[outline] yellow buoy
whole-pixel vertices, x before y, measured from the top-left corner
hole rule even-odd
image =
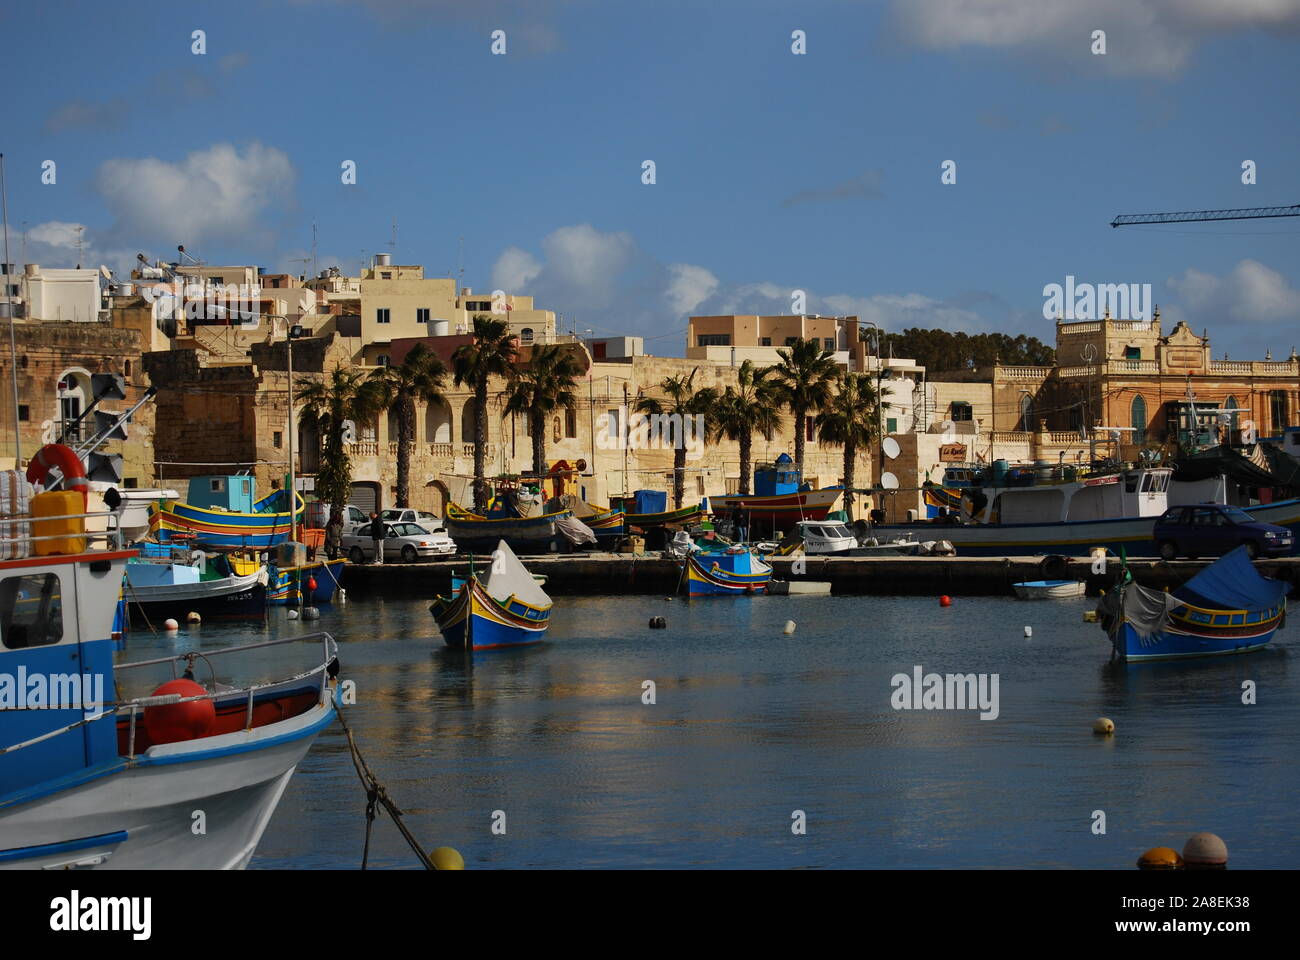
[[[439,870],[464,870],[465,866],[463,858],[459,852],[450,847],[440,847],[435,849],[430,853],[429,857],[435,868]]]
[[[1174,850],[1167,847],[1156,847],[1145,852],[1137,859],[1137,867],[1142,870],[1171,870],[1180,869],[1183,865],[1183,858]]]
[[[1108,718],[1103,717],[1095,720],[1093,726],[1093,733],[1100,735],[1113,735],[1115,728],[1114,723]]]

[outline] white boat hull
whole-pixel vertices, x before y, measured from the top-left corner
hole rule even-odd
[[[1025,600],[1048,599],[1066,599],[1082,597],[1086,592],[1086,584],[1082,581],[1062,581],[1058,582],[1027,582],[1013,584],[1013,588],[1018,598]]]
[[[0,869],[242,869],[248,864],[290,778],[318,733],[334,719],[334,708],[328,701],[280,723],[201,740],[155,746],[131,761],[86,783],[0,809]]]

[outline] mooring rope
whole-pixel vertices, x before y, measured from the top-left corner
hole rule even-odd
[[[398,829],[410,846],[425,869],[432,870],[437,869],[402,820],[403,813],[391,799],[382,785],[368,767],[358,748],[352,731],[344,717],[341,709],[335,711],[346,734],[354,766],[367,795],[366,819],[366,835],[361,870],[367,869],[372,825],[378,813],[376,804],[382,804],[392,817]]]

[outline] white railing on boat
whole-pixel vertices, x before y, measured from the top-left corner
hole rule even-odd
[[[219,699],[229,700],[243,694],[248,695],[244,730],[252,729],[255,696],[260,691],[281,687],[320,674],[320,703],[324,704],[327,697],[330,670],[337,660],[337,643],[329,632],[322,632],[200,652],[194,652],[115,665],[114,672],[141,667],[172,663],[173,679],[179,679],[175,665],[183,660],[191,670],[195,660],[291,643],[320,640],[325,659],[319,666],[295,675],[266,683],[222,690],[186,697],[175,694],[139,697],[123,702],[110,701],[100,705],[106,709],[92,717],[87,717],[36,737],[0,749],[2,755],[44,742],[92,722],[98,721],[110,713],[116,716],[129,715],[130,721],[127,757],[134,761],[137,723],[141,710],[148,707]]]

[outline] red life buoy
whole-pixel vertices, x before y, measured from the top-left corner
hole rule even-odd
[[[43,484],[50,469],[56,466],[61,471],[63,487],[69,490],[79,490],[83,497],[83,507],[88,505],[89,484],[81,460],[71,448],[60,444],[47,444],[41,448],[30,462],[26,474],[26,480],[36,486]]]

